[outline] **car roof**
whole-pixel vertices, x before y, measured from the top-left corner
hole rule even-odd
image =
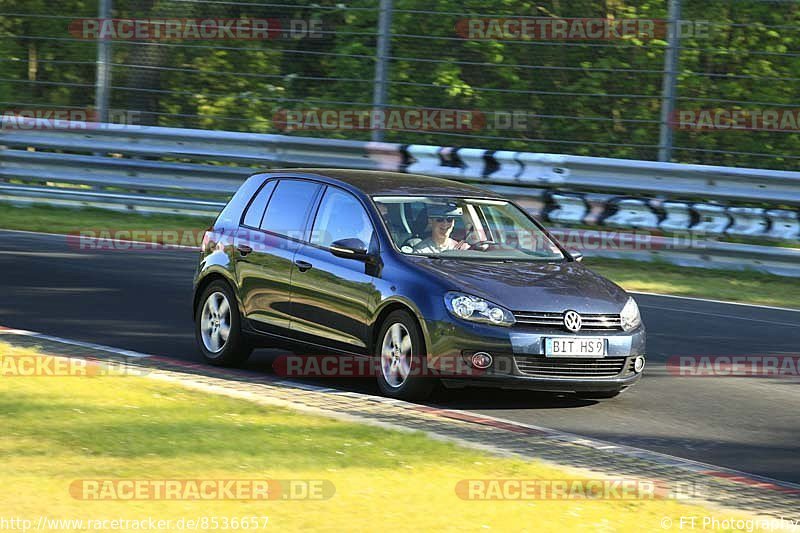
[[[309,177],[332,183],[338,182],[356,189],[369,196],[417,195],[430,196],[451,196],[458,197],[463,196],[481,198],[503,198],[489,190],[450,180],[422,175],[383,171],[317,168],[287,168],[285,169],[271,169],[258,175]]]

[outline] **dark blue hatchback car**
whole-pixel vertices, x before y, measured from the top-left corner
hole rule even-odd
[[[447,180],[399,173],[320,169],[273,170],[251,176],[240,188],[205,235],[195,281],[194,313],[196,341],[205,360],[217,366],[243,363],[254,347],[293,344],[310,354],[335,354],[367,360],[383,394],[403,399],[420,399],[428,395],[439,379],[449,386],[475,385],[577,393],[588,397],[612,397],[640,379],[645,362],[645,331],[635,301],[618,286],[579,264],[580,257],[565,250],[541,225],[511,201],[486,190]]]

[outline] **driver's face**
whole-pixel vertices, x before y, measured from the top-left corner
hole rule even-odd
[[[439,239],[443,240],[449,237],[453,230],[455,222],[455,219],[450,217],[433,217],[429,218],[432,229],[432,233],[434,237],[439,237]]]

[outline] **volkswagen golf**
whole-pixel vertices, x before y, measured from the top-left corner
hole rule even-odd
[[[645,363],[645,331],[636,302],[623,289],[580,264],[581,255],[565,249],[540,223],[513,202],[488,190],[439,178],[388,172],[321,169],[292,169],[258,173],[245,181],[205,234],[194,282],[195,337],[204,360],[213,365],[242,364],[256,347],[293,345],[300,354],[348,357],[366,362],[383,395],[405,399],[424,399],[439,381],[448,387],[481,386],[575,393],[592,398],[611,398],[640,379]]]

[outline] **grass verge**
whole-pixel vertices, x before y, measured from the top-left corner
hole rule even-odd
[[[2,203],[0,207],[0,228],[64,234],[90,229],[95,230],[103,229],[112,230],[201,230],[208,227],[214,220],[206,218],[176,215],[127,213],[93,208],[75,209],[44,206],[19,207]]]
[[[657,262],[648,263],[632,261],[595,258],[586,258],[584,262],[586,266],[616,282],[627,290],[685,296],[697,297],[791,308],[800,308],[800,280],[751,271],[730,271],[696,268],[689,268]]]
[[[182,519],[267,517],[269,526],[287,530],[341,531],[392,530],[430,530],[643,531],[661,530],[666,518],[678,525],[681,516],[706,516],[708,509],[671,500],[472,501],[460,498],[454,489],[459,481],[469,479],[580,479],[579,474],[534,462],[494,457],[425,436],[318,417],[190,390],[173,384],[133,376],[81,377],[8,377],[0,375],[0,423],[4,429],[0,447],[0,496],[6,514],[37,521],[39,516],[68,520],[141,519],[170,520],[173,525]],[[88,501],[74,498],[69,490],[76,480],[146,479],[230,480],[235,479],[328,480],[335,488],[335,495],[325,500]],[[0,343],[2,359],[34,357],[33,352]],[[206,526],[205,530],[237,529]],[[80,529],[61,525],[60,530]]]
[[[629,290],[706,298],[785,307],[800,308],[800,280],[756,272],[728,271],[681,267],[662,263],[646,263],[631,261],[594,258],[587,258],[584,264]],[[0,211],[0,228],[59,233],[70,233],[88,229],[173,231],[188,230],[196,232],[208,227],[212,221],[201,218],[173,215],[145,215],[133,213],[121,213],[96,209],[71,209],[47,207],[12,207],[4,205]],[[151,234],[146,239],[154,239]]]

